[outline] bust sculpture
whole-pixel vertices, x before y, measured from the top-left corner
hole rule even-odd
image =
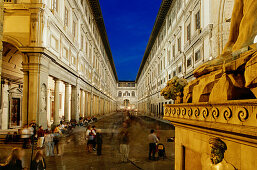
[[[228,42],[227,42],[221,55],[214,59],[204,64],[198,68],[194,71],[194,76],[196,77],[200,77],[200,76],[211,72],[222,68],[222,64],[227,62],[225,61],[230,61],[232,57],[232,53],[236,52],[252,44],[257,34],[257,1],[255,0],[235,0],[232,16],[231,21],[230,32]]]

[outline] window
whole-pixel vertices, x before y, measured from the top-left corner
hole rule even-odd
[[[65,7],[64,16],[64,26],[68,27],[69,23],[69,11],[67,7]]]
[[[132,96],[135,97],[135,93],[136,92],[132,91]]]
[[[176,75],[176,71],[173,71],[173,77],[177,76]]]
[[[172,48],[173,56],[174,60],[175,58],[175,43]]]
[[[179,37],[178,40],[178,51],[181,52],[181,37]]]
[[[187,59],[187,67],[189,67],[193,64],[192,63],[191,57]]]
[[[82,34],[81,39],[81,49],[84,50],[84,36]]]
[[[52,10],[54,10],[58,12],[58,0],[52,0]]]
[[[178,69],[178,73],[181,73],[182,71],[182,66],[179,66]]]
[[[201,58],[201,54],[199,49],[195,54],[195,60],[196,62],[200,60]]]
[[[73,22],[73,26],[72,33],[75,39],[76,39],[77,35],[77,24],[75,20]]]
[[[200,11],[200,9],[195,15],[195,20],[196,24],[195,22],[196,27],[196,31],[198,29],[200,29],[201,25]]]
[[[119,90],[118,97],[122,97],[122,92],[120,91]]]
[[[190,41],[191,39],[191,24],[188,24],[187,27],[187,41]]]
[[[169,74],[169,79],[171,79],[171,74]]]

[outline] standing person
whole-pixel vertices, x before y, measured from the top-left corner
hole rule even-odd
[[[93,142],[93,150],[96,151],[96,129],[95,125],[92,126],[92,129],[93,139],[94,137]]]
[[[102,135],[100,130],[101,129],[97,130],[96,137],[97,150],[97,154],[99,157],[102,153],[102,142],[103,144]]]
[[[60,155],[60,151],[59,146],[60,148],[59,143],[61,135],[61,133],[58,126],[54,129],[53,139],[54,145],[54,150],[56,150],[56,154],[59,155]]]
[[[3,165],[1,165],[3,170],[27,170],[27,168],[22,167],[22,160],[25,154],[24,150],[20,148],[14,148],[12,151],[11,155],[8,157],[6,163]]]
[[[44,137],[45,133],[42,126],[40,126],[37,132],[38,141],[37,142],[37,148],[42,148],[43,146],[44,141]]]
[[[51,132],[50,130],[47,134],[46,132],[45,139],[45,148],[46,156],[54,156],[54,145],[53,138],[54,136]]]
[[[88,152],[92,152],[94,140],[94,137],[91,126],[89,125],[86,132],[87,147]]]
[[[158,139],[154,132],[153,128],[150,132],[149,137],[148,135],[149,143],[149,160],[153,159],[154,161],[155,159],[156,147],[159,140]]]
[[[35,157],[32,162],[30,170],[44,170],[46,169],[46,165],[42,150],[40,150],[36,153]]]
[[[122,162],[128,162],[129,150],[129,136],[127,126],[128,126],[127,123],[124,122],[123,124],[123,128],[121,130],[119,134],[120,147],[121,159]]]

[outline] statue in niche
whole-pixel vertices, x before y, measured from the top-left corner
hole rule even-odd
[[[244,47],[247,47],[246,51],[247,49],[248,51],[248,46],[252,44],[257,34],[257,1],[255,0],[235,0],[232,16],[231,21],[230,32],[229,39],[225,46],[223,51],[222,54],[215,59],[208,62],[204,64],[198,68],[193,73],[195,77],[199,77],[202,75],[207,74],[213,71],[221,69],[223,64],[232,60],[233,60],[233,58],[232,53],[240,51],[244,49]]]
[[[207,170],[236,170],[236,168],[231,164],[227,162],[224,158],[224,154],[227,149],[227,145],[219,138],[215,137],[216,138],[211,138],[209,141],[210,146],[211,144],[211,153],[210,155],[206,154],[203,154],[202,157],[202,169]]]
[[[41,113],[46,111],[47,101],[47,97],[46,92],[47,94],[47,89],[45,84],[42,84],[40,93],[41,97],[41,107],[40,111]]]

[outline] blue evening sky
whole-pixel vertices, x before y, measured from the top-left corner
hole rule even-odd
[[[110,43],[111,49],[115,64],[119,80],[135,80],[143,56],[155,21],[161,2],[161,0],[100,0],[100,3],[103,15],[108,37]]]

